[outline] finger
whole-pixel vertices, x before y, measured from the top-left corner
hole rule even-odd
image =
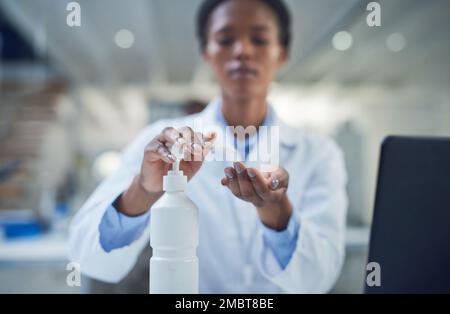
[[[234,169],[230,167],[228,167],[224,169],[225,174],[227,178],[228,183],[228,187],[233,194],[238,197],[241,197],[239,185],[236,173]]]
[[[264,179],[264,174],[257,170],[258,169],[251,168],[247,168],[247,175],[249,178],[252,184],[255,191],[258,195],[260,197],[263,199],[270,193],[270,190],[268,186],[268,181],[265,177]]]
[[[270,177],[269,178],[269,188],[272,190],[276,190],[289,187],[288,186],[289,178],[287,171],[282,168],[278,168],[278,169],[271,173]]]
[[[191,144],[191,149],[187,149],[187,153],[185,155],[185,160],[190,161],[195,161],[202,162],[206,157],[211,150],[216,139],[216,132],[211,132],[204,134],[195,131],[192,146]]]
[[[215,142],[216,138],[217,138],[217,134],[214,132],[208,132],[203,135],[203,148],[209,151],[212,147]]]
[[[236,170],[240,191],[240,193],[242,197],[253,202],[259,201],[263,201],[262,200],[257,194],[253,187],[253,185],[249,178],[247,174],[246,168],[244,164],[240,162],[235,162],[234,165],[234,169]]]
[[[203,159],[203,145],[204,141],[203,134],[199,132],[195,132],[194,135],[192,146],[193,158],[194,161],[202,161]]]
[[[221,179],[221,183],[223,186],[227,186],[229,183],[228,179],[229,178],[225,177]]]
[[[168,127],[164,128],[159,139],[160,141],[166,145],[169,149],[176,143],[183,144],[178,141],[183,141],[182,136],[182,134],[176,129],[172,127]]]
[[[176,157],[172,155],[168,148],[161,141],[155,140],[154,140],[147,145],[144,152],[144,155],[147,160],[152,161],[162,160],[167,163],[173,163],[176,161]]]
[[[194,143],[195,133],[191,127],[186,126],[179,129],[177,130],[181,133],[182,137],[182,138],[185,142],[185,149],[186,149],[191,153],[193,153],[192,147],[192,143]]]
[[[166,146],[169,150],[172,155],[176,157],[181,157],[182,148],[180,144],[179,140],[182,139],[181,134],[179,131],[172,127],[165,127],[158,138],[158,140]]]
[[[210,132],[203,135],[203,142],[202,149],[203,147],[202,154],[202,159],[205,160],[208,154],[212,151],[213,151],[214,145],[216,138],[216,133],[214,132]]]
[[[193,162],[191,161],[201,162],[203,159],[203,150],[202,146],[203,140],[203,136],[200,132],[195,132],[193,135],[192,139],[184,145],[183,144],[184,160],[186,161]]]

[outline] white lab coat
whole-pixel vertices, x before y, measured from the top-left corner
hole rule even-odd
[[[342,153],[333,141],[325,137],[310,134],[299,129],[288,126],[275,115],[273,124],[280,126],[280,165],[289,172],[290,180],[287,193],[294,207],[294,213],[300,227],[295,251],[285,269],[281,269],[272,252],[263,239],[256,211],[251,204],[234,197],[228,189],[220,184],[224,168],[233,162],[207,161],[188,184],[187,194],[199,208],[199,284],[201,293],[326,293],[334,284],[340,272],[344,256],[347,201],[346,190],[346,176]],[[108,206],[128,187],[140,168],[145,145],[166,126],[192,126],[195,118],[201,117],[205,125],[218,124],[216,116],[218,102],[212,102],[202,113],[181,118],[162,120],[145,128],[140,134],[123,152],[121,166],[98,187],[75,216],[70,227],[70,259],[79,263],[83,274],[107,282],[118,282],[128,274],[144,247],[149,244],[149,225],[140,238],[128,246],[106,253],[99,243],[99,224]],[[244,270],[249,264],[253,274],[251,282],[244,282]],[[232,215],[232,209],[239,214]]]

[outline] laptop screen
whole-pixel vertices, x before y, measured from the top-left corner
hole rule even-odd
[[[379,281],[365,282],[365,293],[421,293],[450,292],[450,138],[423,138],[389,137],[383,142],[380,160],[374,213],[371,234],[368,263],[378,263],[380,276]]]

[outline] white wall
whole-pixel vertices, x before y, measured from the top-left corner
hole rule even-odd
[[[335,137],[351,161],[348,165],[350,174],[349,180],[358,182],[357,186],[363,188],[356,194],[350,193],[350,201],[354,211],[349,211],[351,220],[359,223],[370,224],[372,216],[373,204],[380,146],[384,138],[388,135],[417,135],[450,136],[450,95],[448,91],[423,89],[412,87],[393,88],[372,86],[368,87],[348,87],[326,86],[305,87],[283,86],[276,86],[272,92],[271,99],[279,115],[290,124],[308,128]],[[338,130],[350,121],[352,129],[357,130],[358,134],[348,134],[343,138],[339,138]],[[351,138],[362,141],[354,144],[362,147],[359,152],[348,143]]]

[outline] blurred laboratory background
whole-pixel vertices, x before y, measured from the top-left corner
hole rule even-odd
[[[69,0],[0,0],[0,293],[47,293],[147,292],[149,248],[144,252],[135,268],[126,279],[117,285],[105,284],[82,276],[80,286],[66,283],[67,275],[74,269],[68,266],[67,228],[70,219],[100,181],[116,168],[121,149],[146,125],[161,118],[181,116],[202,110],[207,103],[219,93],[211,72],[201,59],[195,35],[195,14],[201,0],[78,0],[81,26],[68,26],[67,20]],[[378,0],[381,10],[381,25],[370,27],[367,22],[369,0],[286,0],[293,16],[293,45],[289,60],[272,87],[270,100],[278,114],[290,124],[332,136],[344,151],[349,175],[349,200],[346,261],[333,293],[361,293],[363,288],[380,145],[387,134],[430,135],[450,136],[450,0]]]

